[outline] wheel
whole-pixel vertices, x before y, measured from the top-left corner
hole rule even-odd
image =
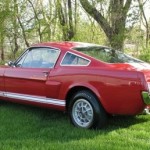
[[[101,128],[106,124],[107,120],[107,115],[105,111],[101,105],[98,101],[94,94],[89,91],[84,90],[84,91],[77,92],[73,97],[70,102],[69,107],[69,114],[70,120],[73,125],[77,127],[90,129],[91,128]]]

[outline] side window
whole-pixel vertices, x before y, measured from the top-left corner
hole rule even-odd
[[[87,59],[72,53],[67,52],[64,58],[61,63],[62,66],[72,66],[70,65],[75,66],[85,66],[89,65],[90,61],[90,60]]]
[[[29,51],[26,56],[21,59],[17,64],[16,66],[28,68],[53,68],[59,56],[60,52],[60,51],[56,49],[44,48],[34,48],[30,50]]]

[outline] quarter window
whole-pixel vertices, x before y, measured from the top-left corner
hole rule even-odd
[[[87,59],[72,53],[68,52],[67,52],[61,64],[63,66],[87,66],[90,62],[91,61]]]

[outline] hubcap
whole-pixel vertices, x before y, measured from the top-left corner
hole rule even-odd
[[[76,101],[73,106],[72,112],[73,118],[76,124],[81,127],[83,128],[87,128],[90,127],[93,121],[94,117],[93,109],[91,105],[87,100],[83,99],[80,99]]]

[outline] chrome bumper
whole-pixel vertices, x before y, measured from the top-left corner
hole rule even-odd
[[[150,105],[150,96],[148,92],[143,91],[142,94],[143,99],[145,104]]]

